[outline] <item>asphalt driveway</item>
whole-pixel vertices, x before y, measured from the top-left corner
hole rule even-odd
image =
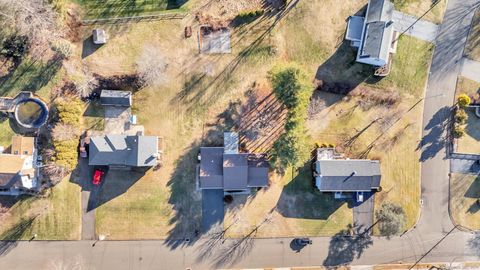
[[[361,203],[354,202],[353,211],[353,217],[355,230],[356,234],[361,234],[368,230],[372,227],[373,223],[374,215],[374,193],[365,193],[364,196],[365,200]],[[371,230],[367,233],[371,234]]]
[[[210,233],[219,232],[223,230],[224,209],[223,195],[223,190],[202,190],[202,231],[205,233]]]

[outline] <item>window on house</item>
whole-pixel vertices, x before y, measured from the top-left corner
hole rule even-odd
[[[28,151],[24,151],[24,155],[28,155]]]
[[[16,149],[14,152],[15,155],[18,155],[19,153]]]

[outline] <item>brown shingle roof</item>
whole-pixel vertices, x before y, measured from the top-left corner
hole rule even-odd
[[[16,174],[17,173],[22,169],[24,161],[20,155],[15,155],[4,154],[0,155],[0,173],[12,174]]]
[[[12,141],[12,143],[11,154],[18,155],[33,155],[34,145],[34,137],[13,136]]]

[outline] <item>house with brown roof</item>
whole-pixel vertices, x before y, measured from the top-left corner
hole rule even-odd
[[[197,169],[197,185],[198,189],[222,189],[226,193],[250,193],[252,188],[259,188],[268,186],[268,180],[269,164],[264,154],[243,153],[239,153],[238,148],[238,134],[229,132],[224,133],[224,147],[201,147],[199,157],[200,163]]]
[[[37,185],[36,164],[34,164],[37,154],[35,148],[35,138],[33,137],[14,136],[12,139],[12,143],[10,153],[0,153],[0,195],[11,195],[30,194],[36,191]]]

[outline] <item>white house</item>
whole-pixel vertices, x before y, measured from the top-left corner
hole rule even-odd
[[[12,141],[11,149],[10,153],[0,153],[0,195],[11,195],[30,194],[35,192],[37,188],[37,174],[35,161],[36,159],[37,153],[34,146],[34,137],[13,136]]]
[[[396,53],[396,44],[397,32],[394,31],[394,23],[393,19],[394,4],[387,0],[369,0],[365,17],[357,16],[352,16],[348,19],[347,30],[345,39],[350,41],[352,46],[358,48],[356,60],[358,62],[378,67],[382,67],[388,64],[392,53]]]

